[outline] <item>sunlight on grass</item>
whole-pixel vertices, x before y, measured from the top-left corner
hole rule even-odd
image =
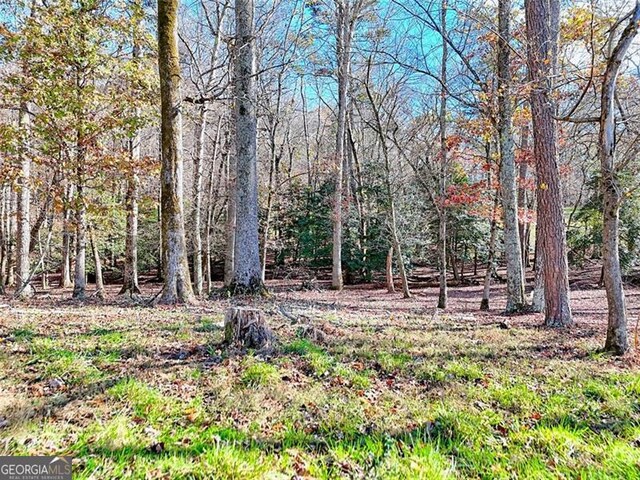
[[[277,367],[265,362],[257,360],[247,360],[245,363],[245,367],[240,379],[243,384],[248,387],[252,387],[263,386],[278,381],[280,377],[279,372]]]
[[[454,337],[444,326],[401,336],[401,328],[377,329],[375,319],[353,324],[353,338],[341,337],[319,345],[294,333],[283,335],[281,347],[266,359],[253,353],[235,355],[211,347],[211,334],[217,335],[217,317],[188,318],[184,315],[166,314],[152,330],[145,326],[143,335],[117,321],[111,329],[89,322],[85,330],[63,342],[60,336],[40,336],[38,325],[16,327],[12,334],[23,353],[1,356],[2,368],[16,372],[37,386],[40,397],[29,402],[47,407],[31,418],[25,413],[10,426],[3,454],[71,454],[80,459],[75,478],[294,478],[451,479],[455,478],[526,479],[585,478],[640,479],[640,373],[609,368],[606,358],[583,357],[572,362],[519,356],[517,346],[527,345],[531,331],[460,331]],[[166,358],[167,342],[176,350],[195,340],[205,347],[184,361]],[[48,381],[61,378],[65,388],[51,391]],[[485,335],[482,342],[469,341],[470,335]],[[69,395],[78,391],[78,398],[70,401]],[[117,377],[123,367],[128,375]]]

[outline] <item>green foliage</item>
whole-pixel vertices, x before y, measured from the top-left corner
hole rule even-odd
[[[287,214],[282,221],[282,230],[286,241],[278,253],[278,263],[283,263],[285,258],[292,258],[294,262],[299,262],[312,267],[323,267],[331,264],[331,208],[329,202],[332,186],[328,182],[323,184],[315,191],[305,186],[299,185],[293,187],[290,199],[287,204]]]
[[[599,176],[594,175],[588,183],[588,187],[593,193],[584,204],[578,206],[573,215],[571,225],[567,232],[567,241],[569,249],[569,262],[574,266],[583,267],[588,260],[596,260],[601,258],[602,238],[602,197],[599,192]],[[640,260],[640,244],[638,240],[640,236],[640,195],[634,192],[633,194],[625,197],[620,209],[620,224],[619,251],[621,264],[623,271],[628,272],[637,265]]]
[[[305,338],[298,338],[287,344],[283,348],[284,353],[291,353],[301,355],[305,355],[313,352],[318,353],[322,353],[322,349],[313,343],[309,340]]]

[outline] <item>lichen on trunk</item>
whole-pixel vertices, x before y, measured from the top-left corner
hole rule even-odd
[[[180,88],[180,70],[177,33],[177,22],[178,0],[158,0],[158,56],[160,80],[161,106],[161,147],[162,151],[161,182],[162,247],[164,286],[158,304],[190,303],[194,301],[188,266],[184,225],[183,187],[182,128],[182,100]]]
[[[235,61],[235,110],[236,170],[236,223],[234,243],[234,275],[230,286],[232,292],[236,294],[262,293],[264,289],[260,259],[258,229],[257,140],[257,118],[256,113],[257,95],[255,73],[256,69],[254,13],[255,9],[254,0],[236,0],[235,9],[236,26]]]

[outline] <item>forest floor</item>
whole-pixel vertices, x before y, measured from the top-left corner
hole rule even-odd
[[[116,300],[80,304],[67,300],[69,293],[57,289],[26,304],[8,302],[0,307],[0,455],[73,455],[76,478],[110,479],[195,478],[399,478],[640,478],[640,356],[615,359],[597,352],[604,340],[606,303],[603,290],[575,285],[572,298],[576,327],[562,331],[542,329],[540,315],[502,316],[502,287],[495,287],[491,312],[478,312],[481,286],[451,289],[449,311],[435,312],[436,288],[418,289],[411,300],[373,288],[349,288],[343,292],[296,290],[290,282],[272,282],[273,297],[258,302],[279,338],[279,347],[269,355],[231,352],[222,346],[222,320],[230,300],[206,301],[195,307],[168,308],[132,306]],[[627,290],[633,329],[640,310],[640,289]],[[299,335],[306,323],[314,325],[326,338],[311,340]]]

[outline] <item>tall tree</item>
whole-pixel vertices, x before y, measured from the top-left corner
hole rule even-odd
[[[230,287],[233,282],[235,267],[235,254],[236,222],[237,218],[236,211],[236,157],[229,151],[226,156],[225,174],[226,180],[227,202],[226,211],[225,236],[224,287]]]
[[[189,32],[183,31],[179,32],[187,53],[186,62],[190,80],[190,85],[195,91],[195,96],[187,96],[186,100],[196,107],[193,149],[192,153],[193,165],[193,194],[190,237],[193,257],[193,283],[195,294],[199,297],[203,292],[203,245],[209,242],[208,238],[203,242],[202,233],[203,229],[202,212],[204,193],[204,180],[206,145],[212,103],[224,92],[226,85],[226,59],[223,39],[226,35],[227,13],[230,9],[229,1],[214,2],[214,12],[205,0],[200,0],[198,4],[188,7],[187,12],[195,14],[198,18],[188,23]],[[203,17],[206,21],[202,22],[198,19]]]
[[[34,290],[30,283],[31,278],[30,265],[30,226],[31,188],[30,184],[31,178],[31,160],[28,148],[30,141],[30,122],[27,99],[24,99],[20,107],[19,116],[19,122],[23,132],[23,143],[20,155],[20,171],[18,181],[17,210],[17,236],[16,255],[17,263],[16,274],[18,283],[17,285],[18,293],[21,298],[27,298],[33,295]]]
[[[350,53],[352,29],[350,30],[351,0],[336,0],[336,43],[338,94],[338,102],[335,159],[336,164],[335,189],[333,211],[333,238],[332,261],[332,288],[340,291],[343,287],[342,262],[342,214],[343,192],[343,176],[345,153],[345,138],[347,115],[347,97],[351,57]]]
[[[138,234],[138,219],[139,209],[138,205],[139,187],[140,181],[138,171],[138,164],[140,161],[141,135],[137,130],[129,140],[129,158],[127,186],[125,205],[127,214],[126,223],[125,254],[125,259],[123,273],[123,284],[119,293],[122,294],[132,295],[140,293],[140,289],[138,283],[138,256],[137,252]]]
[[[372,60],[370,56],[367,63],[366,78],[364,84],[366,94],[369,101],[373,118],[372,127],[377,134],[382,153],[384,168],[384,187],[386,192],[388,207],[388,219],[391,236],[391,246],[389,250],[389,256],[396,252],[396,260],[401,280],[404,298],[410,298],[411,294],[407,277],[397,224],[397,208],[391,178],[392,171],[389,144],[388,140],[390,127],[394,124],[393,117],[394,111],[397,107],[397,92],[393,92],[395,85],[383,93],[373,92],[372,87]],[[394,291],[392,271],[392,258],[387,259],[387,279],[388,291]],[[392,96],[389,118],[383,122],[381,113],[384,107],[382,103]]]
[[[522,310],[525,305],[524,288],[524,279],[520,238],[519,233],[516,170],[513,131],[513,101],[511,93],[511,85],[512,81],[510,55],[510,32],[511,0],[498,0],[498,53],[497,57],[498,97],[498,131],[501,162],[500,173],[504,229],[504,246],[506,262],[507,292],[506,312],[516,312]]]
[[[333,204],[333,236],[332,259],[332,288],[338,290],[343,289],[342,260],[343,186],[347,124],[348,96],[350,82],[352,55],[352,43],[356,27],[363,11],[367,4],[367,0],[334,0],[335,10],[336,47],[338,96],[337,105],[337,122],[335,152],[335,190]]]
[[[640,21],[640,2],[636,1],[635,8],[631,13],[629,22],[609,56],[602,82],[599,128],[599,157],[601,169],[601,184],[603,199],[603,274],[608,306],[608,325],[605,349],[620,355],[625,353],[630,348],[628,336],[625,300],[619,254],[619,220],[620,206],[623,200],[622,189],[619,178],[620,171],[615,159],[616,147],[615,105],[616,95],[616,84],[621,65],[629,48],[637,34]]]
[[[138,223],[139,209],[138,202],[140,182],[139,173],[139,165],[141,158],[141,130],[137,126],[128,140],[127,190],[125,200],[125,208],[127,213],[126,222],[125,253],[125,259],[123,273],[123,284],[119,293],[133,295],[140,293],[138,282]],[[132,44],[132,59],[136,68],[140,68],[140,63],[142,59],[142,52],[140,34],[143,10],[140,0],[135,0],[132,4],[133,27]],[[141,108],[137,105],[134,109],[134,115],[137,119],[141,114]]]
[[[255,9],[254,0],[236,0],[235,7],[236,31],[234,68],[235,108],[236,172],[236,227],[234,252],[234,270],[232,289],[238,293],[260,293],[264,289],[260,259],[258,231],[258,193],[257,170],[257,128],[256,105],[257,101],[256,80],[255,29],[254,19]]]
[[[558,14],[558,0],[525,0],[526,29],[528,45],[527,52],[528,71],[531,82],[530,105],[531,103],[534,139],[534,154],[537,177],[538,229],[544,261],[542,266],[543,272],[545,303],[545,325],[552,327],[565,327],[572,324],[568,276],[568,268],[562,196],[558,163],[557,131],[555,118],[555,103],[552,96],[551,79],[556,59],[557,35],[552,23],[558,19],[553,16]]]
[[[63,199],[62,200],[63,205],[62,218],[63,227],[62,240],[62,261],[61,272],[60,287],[65,288],[69,288],[73,285],[71,278],[71,253],[73,237],[71,216],[72,212],[71,205],[71,200],[74,194],[74,190],[73,183],[67,181],[64,187]]]
[[[439,183],[439,206],[437,207],[438,219],[438,246],[439,292],[437,307],[444,309],[447,307],[448,296],[446,274],[447,276],[447,213],[445,205],[448,171],[447,147],[446,143],[447,125],[447,103],[446,98],[448,93],[447,88],[447,66],[449,45],[447,41],[447,0],[442,0],[440,12],[442,47],[442,54],[440,76],[441,87],[440,94],[439,128],[440,148],[439,158],[440,162]]]
[[[161,101],[161,197],[163,276],[165,283],[158,303],[165,304],[186,303],[194,301],[194,297],[190,279],[187,256],[184,223],[183,190],[182,111],[181,83],[177,31],[178,0],[158,0],[158,55]]]

